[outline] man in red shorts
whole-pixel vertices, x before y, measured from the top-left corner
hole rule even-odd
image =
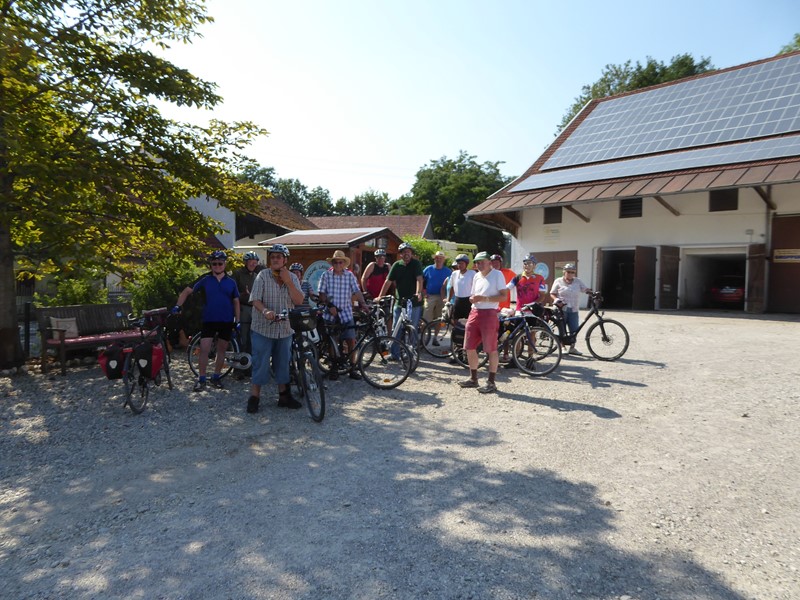
[[[480,393],[496,393],[495,379],[499,363],[499,357],[497,348],[499,323],[498,314],[498,305],[508,297],[505,278],[499,270],[493,269],[488,252],[479,252],[474,259],[474,263],[478,270],[474,277],[470,299],[472,306],[466,325],[464,344],[468,359],[471,375],[470,379],[458,383],[463,388],[477,388]],[[479,387],[477,371],[478,367],[478,359],[477,348],[480,343],[489,356],[489,377],[486,386]]]

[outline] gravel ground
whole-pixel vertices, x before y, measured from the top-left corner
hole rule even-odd
[[[279,410],[265,395],[259,415],[245,414],[246,383],[230,380],[227,389],[195,394],[182,356],[175,362],[176,390],[154,389],[148,409],[139,417],[122,408],[121,383],[106,381],[98,368],[72,368],[66,377],[32,374],[0,379],[0,598],[323,598],[336,600],[385,598],[602,599],[800,599],[800,481],[798,317],[757,317],[728,313],[614,313],[631,330],[631,348],[614,364],[569,356],[551,378],[537,380],[506,369],[498,377],[499,395],[488,397],[454,385],[466,372],[444,362],[424,359],[417,374],[398,389],[386,393],[346,379],[328,384],[329,410],[323,424],[313,424],[305,411]]]

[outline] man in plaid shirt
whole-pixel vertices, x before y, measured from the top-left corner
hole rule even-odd
[[[329,308],[322,317],[329,322],[339,321],[344,326],[354,326],[353,306],[352,302],[354,294],[362,307],[366,305],[366,301],[360,289],[357,279],[354,274],[346,269],[350,263],[350,259],[340,250],[336,250],[331,258],[326,259],[333,268],[323,273],[319,283],[319,303]],[[346,351],[350,353],[351,365],[349,377],[356,380],[362,378],[356,368],[356,355],[352,352],[356,336],[354,327],[346,327],[341,335]],[[334,380],[338,378],[337,371],[333,368],[329,374],[329,379]]]

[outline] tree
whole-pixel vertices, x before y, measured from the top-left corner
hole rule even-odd
[[[567,111],[558,127],[559,134],[590,100],[602,98],[703,73],[715,69],[708,58],[703,57],[698,63],[690,54],[682,54],[674,57],[668,65],[648,57],[644,65],[638,62],[633,67],[630,60],[621,65],[607,65],[603,70],[600,78],[595,83],[583,86],[581,93]]]
[[[481,250],[498,251],[502,249],[503,241],[501,232],[486,228],[473,222],[467,222],[464,215],[470,209],[484,201],[487,197],[508,183],[511,179],[502,176],[499,170],[500,162],[486,162],[480,164],[468,153],[461,151],[456,159],[441,158],[420,169],[416,175],[416,180],[410,193],[400,198],[392,204],[392,214],[430,214],[432,218],[432,227],[437,238],[459,242],[476,243]]]
[[[311,191],[308,196],[307,209],[306,216],[332,216],[334,213],[334,207],[330,192],[326,189],[318,186]]]
[[[155,102],[210,109],[221,101],[212,85],[153,53],[173,43],[190,43],[199,26],[211,20],[198,0],[162,0],[155,2],[120,0],[51,0],[47,2],[1,2],[0,7],[0,225],[0,366],[17,366],[24,360],[16,331],[14,263],[22,275],[40,276],[58,270],[64,277],[93,268],[127,274],[134,261],[165,254],[193,254],[201,251],[203,238],[222,231],[220,225],[187,206],[187,198],[208,196],[234,211],[253,209],[257,195],[251,186],[235,177],[252,163],[242,152],[263,130],[248,122],[229,124],[214,120],[205,126],[185,124],[163,117]]]
[[[779,54],[785,54],[800,50],[800,33],[796,33],[794,36],[793,42],[782,47]]]
[[[274,186],[270,188],[273,195],[281,200],[301,214],[306,215],[309,198],[308,188],[296,179],[278,179]]]

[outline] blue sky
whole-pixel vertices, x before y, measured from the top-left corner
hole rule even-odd
[[[334,200],[372,189],[396,197],[411,190],[418,169],[443,156],[454,157],[463,149],[481,161],[501,161],[504,175],[521,175],[553,139],[558,123],[583,86],[598,79],[604,66],[652,58],[665,62],[681,52],[708,58],[719,69],[774,55],[800,31],[800,3],[796,0],[707,0],[572,2],[440,0],[207,0],[208,11],[216,22],[201,29],[203,37],[190,46],[172,48],[168,58],[204,79],[215,82],[225,102],[211,114],[168,113],[199,122],[211,116],[229,121],[250,119],[271,132],[248,151],[263,166],[273,166],[281,178],[297,178],[310,189],[319,186],[329,190]]]

